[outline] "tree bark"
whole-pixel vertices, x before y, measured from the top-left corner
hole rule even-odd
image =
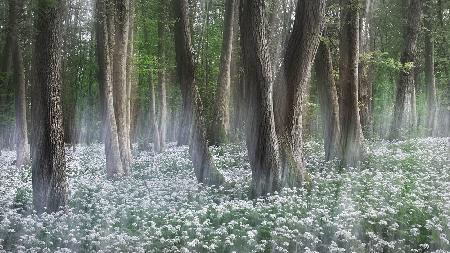
[[[340,134],[339,105],[337,91],[333,74],[333,70],[332,57],[329,46],[327,41],[321,41],[316,57],[316,61],[315,65],[320,106],[321,110],[322,120],[324,124],[324,138],[325,160],[328,161],[340,157]]]
[[[187,0],[178,0],[174,2],[174,11],[176,19],[175,28],[175,44],[178,76],[181,86],[184,103],[184,114],[189,114],[190,123],[189,142],[189,150],[198,182],[210,185],[218,185],[223,183],[224,179],[218,170],[214,166],[212,162],[212,158],[209,152],[206,136],[206,129],[205,122],[201,114],[202,110],[201,100],[196,86],[195,79],[194,65],[192,49],[188,10],[188,4]]]
[[[186,20],[190,20],[188,14],[182,13],[188,10],[183,11],[175,10],[176,18],[180,19],[182,15],[186,15],[185,20],[178,20],[175,29],[175,43],[177,67],[177,76],[180,83],[180,88],[182,96],[182,102],[181,121],[179,125],[177,141],[178,145],[185,145],[189,144],[192,122],[192,92],[186,84],[194,83],[194,72],[193,59],[191,48],[191,40],[190,36],[191,30],[190,24],[185,24]],[[180,5],[184,5],[184,0],[175,0],[175,9],[179,8]],[[188,80],[183,80],[183,77],[191,78]],[[188,34],[180,34],[180,32],[185,32]],[[188,3],[184,7],[188,8]],[[187,50],[187,53],[183,52]],[[183,27],[186,25],[187,28]]]
[[[10,31],[11,31],[13,40],[12,65],[12,81],[15,87],[15,111],[16,117],[15,121],[16,125],[16,167],[20,168],[20,167],[29,163],[29,145],[28,140],[26,110],[27,106],[26,99],[26,94],[25,75],[22,54],[21,41],[18,30],[18,23],[16,22]],[[19,0],[9,0],[10,15],[18,15],[19,11],[23,9],[23,1]],[[18,16],[15,20],[19,20]]]
[[[129,7],[130,0],[115,0],[115,38],[113,58],[113,82],[114,104],[115,114],[118,134],[122,165],[124,173],[129,174],[131,163],[131,156],[128,120],[127,121],[128,109],[128,102],[129,98],[127,97],[128,91],[127,78],[127,60],[129,24]]]
[[[109,34],[110,29],[109,28],[113,26],[113,22],[112,18],[108,18],[108,9],[112,8],[112,3],[107,0],[96,0],[96,23],[97,51],[97,59],[99,67],[99,82],[102,89],[100,92],[104,98],[104,115],[103,117],[104,121],[103,126],[106,161],[106,170],[108,179],[114,179],[122,177],[124,174],[120,152],[117,128],[114,109],[113,94],[111,52],[113,43]]]
[[[341,145],[342,155],[341,160],[345,166],[354,166],[360,160],[361,152],[361,147],[363,136],[360,122],[360,118],[358,102],[358,73],[359,51],[359,9],[358,0],[342,0],[341,22],[340,53],[340,66],[339,64],[340,76],[339,82],[340,88],[340,95],[339,104],[341,131]]]
[[[373,117],[372,112],[373,94],[371,65],[364,58],[359,60],[359,95],[360,115],[361,125],[364,135],[368,136],[372,135],[373,129]],[[370,39],[373,34],[372,30],[373,16],[374,1],[370,0],[364,0],[362,8],[361,7],[362,12],[360,16],[359,28],[360,46],[360,51],[362,55],[370,53],[373,49]]]
[[[267,194],[281,189],[281,183],[280,158],[278,142],[275,129],[275,123],[273,105],[273,79],[269,53],[265,30],[264,0],[256,0],[254,1],[241,1],[240,5],[240,26],[243,60],[246,80],[245,81],[248,92],[247,134],[246,139],[249,159],[252,170],[252,193],[253,197],[265,196]]]
[[[425,42],[424,50],[425,56],[425,78],[427,93],[427,136],[437,136],[437,121],[438,115],[437,96],[436,92],[435,71],[434,63],[435,59],[434,45],[433,30],[433,16],[432,9],[433,1],[425,0],[424,3],[424,8]]]
[[[165,4],[164,0],[161,0],[160,5],[160,16],[158,22],[158,49],[159,53],[158,58],[159,63],[158,80],[159,109],[158,116],[158,120],[159,146],[156,152],[163,152],[165,148],[166,141],[167,127],[167,109],[166,74],[166,70],[167,66],[166,57],[165,34],[167,27],[165,23],[166,21],[166,9],[164,8]]]
[[[65,164],[65,156],[63,132],[60,88],[61,90],[61,54],[62,32],[61,27],[64,10],[64,1],[53,1],[39,0],[37,3],[37,8],[35,20],[36,37],[35,41],[34,58],[35,85],[33,92],[32,121],[34,126],[32,142],[32,169],[33,203],[35,208],[38,213],[46,212],[53,212],[65,207],[67,203],[67,180]]]
[[[212,123],[212,144],[217,145],[225,143],[229,141],[230,108],[230,95],[231,73],[231,61],[233,46],[233,35],[234,13],[234,4],[235,0],[226,0],[225,16],[224,21],[223,40],[222,47],[220,68],[217,88],[216,95],[217,93],[214,114],[215,112],[214,119]]]
[[[405,13],[407,13],[407,21],[405,24],[405,46],[400,60],[403,65],[410,63],[415,63],[415,55],[417,47],[417,42],[419,31],[422,11],[421,10],[421,0],[410,0]],[[390,134],[389,138],[392,140],[401,138],[401,126],[404,114],[405,106],[406,94],[408,87],[414,86],[414,71],[405,69],[400,72],[400,75],[396,90],[396,98],[394,108],[394,113],[391,125]]]
[[[325,0],[299,0],[297,3],[296,12],[293,30],[288,41],[284,57],[283,70],[277,78],[277,87],[275,97],[276,124],[278,139],[281,147],[282,175],[283,185],[296,186],[303,181],[304,174],[303,155],[302,151],[303,141],[302,133],[303,111],[304,104],[307,100],[307,96],[312,67],[320,41],[320,37],[323,27],[325,15]]]
[[[150,104],[150,108],[149,112],[150,112],[149,118],[150,122],[149,123],[151,127],[151,131],[153,138],[152,137],[153,145],[153,151],[157,153],[161,153],[160,146],[161,146],[160,141],[160,137],[158,121],[156,109],[156,100],[155,89],[152,78],[152,70],[150,67],[149,72],[149,78],[148,82],[149,86]]]
[[[127,53],[126,77],[127,92],[126,93],[127,101],[126,99],[127,113],[126,122],[127,130],[128,134],[127,134],[130,151],[132,148],[132,130],[131,132],[132,127],[131,122],[132,124],[132,119],[131,115],[133,100],[131,96],[132,88],[134,82],[133,78],[134,56],[134,17],[135,13],[134,6],[134,0],[129,0],[129,7],[130,11],[128,12],[129,18],[129,30],[128,34]]]

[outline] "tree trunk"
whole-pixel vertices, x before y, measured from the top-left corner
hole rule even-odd
[[[11,83],[13,54],[14,44],[14,29],[18,30],[17,29],[17,11],[13,8],[9,7],[8,14],[8,19],[6,29],[6,36],[2,54],[2,58],[0,60],[0,88],[3,92],[0,95],[0,114],[4,115],[8,115],[10,110],[9,108],[9,104],[11,101],[10,85]],[[8,121],[6,124],[2,124],[0,132],[0,155],[1,153],[1,149],[6,146],[11,147],[7,137],[10,135],[11,128],[9,126]],[[8,6],[15,6],[15,0],[8,0]]]
[[[361,125],[363,132],[366,136],[371,136],[373,131],[372,108],[373,96],[372,83],[372,79],[371,66],[369,62],[363,58],[359,62],[359,90],[358,94],[359,94],[360,115]],[[374,1],[370,0],[364,0],[362,11],[360,18],[359,26],[360,46],[360,51],[362,55],[370,53],[373,49],[370,42],[370,38],[373,34],[372,30],[373,16]]]
[[[18,31],[18,23],[16,22],[10,30],[12,34],[14,48],[12,54],[12,72],[13,74],[12,81],[15,86],[15,94],[16,134],[15,138],[16,142],[16,165],[18,168],[29,163],[29,144],[28,142],[26,110],[27,106],[26,99],[26,89],[24,68],[22,55],[21,40]],[[23,9],[23,2],[20,0],[9,0],[10,15],[18,15],[19,11]]]
[[[424,51],[425,55],[425,78],[427,93],[427,136],[437,136],[437,119],[438,115],[437,100],[434,63],[435,59],[434,45],[433,30],[433,16],[432,9],[433,1],[425,0],[424,3],[424,9],[425,41]]]
[[[333,74],[333,70],[332,57],[329,46],[327,41],[321,41],[317,54],[315,64],[319,99],[321,111],[322,119],[324,123],[324,137],[325,159],[327,161],[340,157],[340,133],[339,110],[339,105],[337,91]]]
[[[263,196],[272,192],[277,191],[281,188],[280,175],[280,161],[278,141],[276,136],[272,94],[273,92],[273,79],[267,42],[265,38],[264,13],[264,0],[256,0],[254,1],[241,1],[240,12],[240,27],[242,48],[244,67],[246,80],[245,81],[248,91],[247,136],[247,144],[248,154],[252,171],[252,194],[254,197]]]
[[[14,29],[17,29],[17,22],[18,14],[16,9],[10,7],[16,5],[14,0],[8,0],[9,5],[8,16],[8,21],[6,29],[6,34],[5,43],[3,48],[2,57],[0,64],[0,81],[3,87],[7,87],[9,78],[11,74],[12,66],[12,55],[14,47]]]
[[[155,89],[152,78],[152,70],[150,67],[149,72],[149,81],[148,79],[149,87],[149,96],[151,101],[150,102],[150,108],[149,123],[151,127],[151,131],[153,138],[152,137],[153,145],[153,151],[157,153],[161,153],[160,146],[161,146],[160,141],[159,127],[158,122],[156,108],[156,100]]]
[[[409,4],[405,13],[407,13],[407,21],[405,24],[405,46],[400,60],[402,64],[415,63],[415,54],[417,45],[417,41],[420,27],[421,13],[421,0],[410,0]],[[397,84],[396,93],[396,98],[394,108],[394,113],[391,125],[390,134],[389,139],[399,139],[401,136],[401,126],[404,114],[407,88],[414,85],[414,71],[410,70],[402,70]]]
[[[131,127],[132,119],[131,117],[132,103],[134,101],[131,96],[132,86],[134,82],[133,77],[134,51],[134,17],[135,13],[134,4],[134,0],[129,0],[129,8],[130,10],[128,14],[129,16],[129,30],[128,34],[127,53],[126,79],[127,90],[126,94],[127,100],[126,99],[127,112],[126,123],[127,129],[127,133],[129,148],[132,149]]]
[[[340,86],[340,106],[341,144],[342,155],[341,159],[344,165],[353,166],[360,160],[361,150],[361,143],[363,138],[360,120],[358,101],[358,73],[359,51],[359,9],[358,0],[344,0],[342,8],[341,17],[340,59],[340,78],[339,82]]]
[[[189,150],[192,160],[198,182],[210,185],[218,185],[223,183],[224,179],[218,170],[213,165],[211,156],[208,149],[208,145],[206,137],[206,128],[202,114],[202,108],[201,101],[195,81],[195,77],[190,30],[189,25],[188,4],[187,0],[174,1],[174,11],[176,19],[175,28],[175,44],[178,76],[181,86],[184,103],[184,114],[189,114],[190,123],[189,144]]]
[[[129,174],[131,163],[131,155],[129,135],[129,129],[127,117],[128,113],[128,99],[127,70],[128,33],[129,33],[129,0],[115,0],[115,38],[113,58],[113,82],[114,104],[115,114],[118,134],[122,165],[124,173]]]
[[[67,180],[65,164],[65,157],[60,90],[61,86],[61,56],[62,32],[61,27],[64,10],[64,1],[52,2],[41,0],[37,3],[36,19],[35,24],[36,34],[34,54],[34,62],[35,84],[33,92],[32,121],[34,126],[32,142],[32,169],[33,203],[35,208],[38,213],[46,212],[53,212],[65,207],[67,203]]]
[[[103,126],[106,160],[106,170],[108,179],[113,179],[121,177],[124,173],[121,160],[116,122],[114,110],[112,79],[111,56],[112,45],[111,36],[108,35],[109,27],[113,26],[111,18],[107,18],[108,8],[111,8],[111,3],[107,3],[108,0],[96,0],[96,21],[97,57],[99,68],[99,74],[98,76],[101,89],[100,92],[104,98],[104,109],[102,113],[104,113],[103,120],[104,118]]]
[[[165,148],[166,141],[167,127],[167,105],[166,82],[166,70],[167,66],[166,57],[165,34],[167,27],[165,23],[166,21],[166,9],[164,8],[165,4],[164,0],[161,0],[160,5],[160,16],[158,22],[158,49],[159,53],[158,58],[160,64],[158,74],[158,84],[159,106],[158,121],[159,143],[158,152],[163,152]]]
[[[230,101],[231,65],[231,63],[233,44],[234,5],[235,0],[226,0],[226,5],[224,23],[223,40],[221,56],[221,62],[217,87],[214,119],[212,123],[212,144],[218,145],[228,142],[229,138],[230,109],[229,111]]]
[[[296,186],[303,181],[304,174],[303,155],[302,151],[303,141],[302,133],[303,109],[307,96],[312,67],[320,41],[320,37],[323,27],[325,15],[325,0],[300,0],[297,4],[294,25],[286,48],[282,72],[277,78],[277,87],[275,97],[275,107],[278,139],[281,147],[282,179],[284,185]]]

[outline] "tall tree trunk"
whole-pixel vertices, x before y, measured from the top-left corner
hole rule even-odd
[[[12,70],[13,74],[12,81],[15,86],[15,98],[16,130],[16,166],[20,168],[20,167],[29,163],[29,144],[28,142],[26,110],[27,106],[26,99],[26,89],[24,68],[22,55],[21,40],[18,31],[18,24],[17,22],[11,30],[13,39],[14,48],[12,54]],[[17,15],[23,7],[23,0],[10,0],[9,2],[10,14]]]
[[[61,52],[62,32],[61,27],[65,1],[51,2],[44,0],[37,1],[37,8],[35,20],[35,28],[37,32],[35,41],[34,60],[35,86],[33,92],[32,120],[34,128],[32,142],[32,169],[33,203],[36,210],[39,214],[45,211],[53,212],[65,207],[67,203],[67,181],[65,161],[65,157],[60,90],[61,86]]]
[[[415,54],[416,52],[418,35],[420,27],[421,15],[421,0],[410,0],[405,13],[407,13],[407,20],[405,24],[404,39],[405,37],[405,46],[400,60],[402,64],[415,63]],[[389,139],[397,139],[401,137],[401,126],[404,114],[407,88],[414,85],[414,71],[410,70],[402,70],[397,84],[396,93],[396,97],[394,109],[394,113],[391,125],[390,134]]]
[[[18,14],[16,9],[10,7],[15,5],[15,0],[8,0],[9,7],[8,14],[8,20],[6,30],[6,36],[2,54],[2,58],[0,62],[0,82],[5,88],[8,84],[9,76],[11,75],[12,65],[12,55],[14,47],[14,29],[17,29],[17,22]]]
[[[340,63],[339,67],[340,73],[340,78],[339,82],[340,88],[340,95],[339,104],[341,131],[341,145],[342,155],[341,159],[343,163],[348,166],[354,166],[359,161],[361,153],[361,144],[363,138],[360,120],[358,101],[358,73],[359,51],[359,5],[358,0],[342,0],[341,24],[340,51]]]
[[[156,100],[155,89],[152,78],[152,70],[150,67],[149,72],[149,78],[148,82],[149,86],[150,104],[150,108],[149,123],[151,127],[151,131],[153,138],[152,137],[153,145],[153,151],[159,153],[161,144],[160,143],[160,138],[158,121],[157,117]]]
[[[112,18],[108,18],[108,13],[111,8],[112,3],[107,0],[96,0],[96,19],[97,55],[97,59],[99,67],[99,74],[98,76],[101,89],[100,92],[104,98],[104,107],[103,126],[106,160],[106,170],[108,179],[115,179],[124,175],[120,153],[117,127],[114,110],[113,94],[111,54],[112,46],[111,36],[109,36],[109,28],[113,26],[113,22]]]
[[[158,22],[158,59],[159,63],[158,80],[159,109],[158,118],[159,146],[157,152],[163,152],[165,148],[167,129],[167,105],[166,82],[166,70],[167,66],[166,57],[165,34],[167,27],[165,23],[166,21],[166,16],[165,1],[161,0],[160,5],[160,16]]]
[[[424,49],[425,56],[425,78],[427,93],[427,136],[437,136],[437,119],[438,115],[437,100],[434,63],[435,59],[434,45],[433,30],[433,16],[432,9],[433,1],[425,0],[423,4],[424,4],[424,9],[425,41],[425,51]]]
[[[14,0],[8,0],[8,5],[10,6],[8,12],[8,19],[6,29],[6,36],[4,45],[0,61],[0,90],[4,91],[0,95],[0,114],[5,115],[9,114],[9,104],[11,100],[10,93],[10,89],[12,70],[12,55],[14,47],[14,29],[17,29],[17,12],[15,8],[11,8],[11,6],[16,6]],[[10,128],[7,124],[2,124],[0,132],[0,155],[1,153],[1,149],[6,146],[10,146],[8,139],[9,134],[10,135]]]
[[[248,99],[247,128],[247,144],[248,154],[252,171],[252,194],[254,197],[263,196],[269,193],[279,190],[281,186],[280,178],[281,174],[280,167],[280,158],[278,142],[275,129],[275,123],[273,105],[273,78],[265,31],[264,0],[257,0],[253,1],[241,1],[240,5],[240,28],[246,87],[248,88]]]
[[[358,96],[359,94],[360,115],[361,125],[363,132],[366,136],[370,136],[373,132],[372,111],[373,96],[372,83],[372,76],[370,63],[364,59],[360,59],[359,64],[359,89]],[[370,36],[373,35],[373,23],[373,16],[374,0],[363,0],[362,13],[360,16],[359,28],[360,46],[360,51],[362,55],[370,53],[373,49],[370,42]]]
[[[225,16],[224,21],[223,39],[221,57],[221,61],[216,96],[214,115],[214,119],[212,123],[212,144],[221,144],[229,141],[230,108],[230,95],[231,73],[231,61],[233,46],[233,43],[234,6],[235,0],[226,0]]]
[[[339,110],[339,105],[337,91],[333,74],[333,70],[332,57],[329,46],[327,41],[321,41],[317,54],[315,63],[317,82],[319,99],[321,111],[322,119],[324,123],[324,141],[325,157],[326,161],[332,160],[340,157],[340,133]]]
[[[115,0],[115,38],[113,58],[113,82],[114,104],[115,113],[121,157],[123,170],[125,174],[129,173],[131,162],[131,155],[129,133],[129,129],[127,117],[128,113],[128,100],[127,93],[128,95],[127,74],[127,60],[129,23],[129,6],[130,0]]]
[[[323,27],[325,15],[325,0],[299,0],[297,3],[295,19],[293,29],[286,48],[282,72],[277,78],[277,87],[275,97],[275,107],[278,139],[281,147],[282,179],[284,185],[296,186],[303,181],[304,171],[302,147],[303,143],[302,133],[303,111],[304,106],[307,96],[312,67],[320,41],[320,37]]]
[[[131,120],[132,102],[134,101],[131,96],[132,89],[132,85],[134,84],[133,76],[134,52],[134,17],[135,13],[134,6],[134,0],[129,0],[129,7],[130,11],[128,12],[129,18],[129,30],[128,34],[127,53],[126,79],[127,90],[126,94],[127,100],[126,99],[127,113],[126,121],[127,130],[128,134],[127,134],[129,146],[130,149],[132,149],[131,127],[132,119]]]
[[[193,59],[188,10],[188,4],[187,0],[174,1],[174,11],[176,19],[175,28],[175,44],[178,78],[181,85],[184,104],[184,114],[189,114],[190,121],[189,148],[196,175],[198,182],[210,185],[219,185],[225,180],[218,170],[214,166],[212,162],[212,158],[209,152],[206,136],[206,129],[205,122],[201,114],[202,110],[201,100],[199,94],[195,81],[194,63]]]

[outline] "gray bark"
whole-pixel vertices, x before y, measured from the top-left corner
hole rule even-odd
[[[427,102],[427,136],[436,136],[437,134],[438,107],[437,104],[436,83],[435,78],[435,69],[434,65],[435,61],[434,43],[433,28],[433,16],[432,9],[433,1],[425,0],[424,3],[424,8],[425,42],[424,49],[425,59],[425,75]]]
[[[229,136],[230,109],[229,111],[230,101],[231,65],[231,61],[233,46],[233,35],[234,13],[234,4],[235,0],[226,0],[226,5],[224,23],[223,40],[221,56],[221,61],[216,95],[215,111],[214,109],[215,116],[212,125],[212,144],[220,144],[228,142]]]
[[[166,141],[167,127],[167,107],[166,74],[166,70],[167,66],[166,59],[165,33],[167,29],[166,23],[166,10],[164,7],[164,0],[161,0],[160,7],[160,16],[158,22],[158,59],[159,63],[158,80],[158,91],[159,101],[158,124],[159,142],[159,146],[156,151],[159,152],[163,152],[165,148]]]
[[[131,163],[131,156],[128,120],[127,121],[128,109],[128,100],[127,93],[128,95],[127,74],[127,60],[129,24],[129,0],[115,0],[115,26],[114,28],[115,40],[113,52],[113,83],[114,105],[119,142],[120,151],[123,170],[125,174],[129,174]]]
[[[112,46],[111,36],[109,36],[109,28],[113,26],[113,21],[111,18],[107,18],[108,8],[111,8],[111,3],[108,3],[108,0],[96,0],[96,23],[97,51],[97,59],[99,67],[99,76],[98,76],[101,89],[100,92],[104,98],[103,123],[103,127],[106,161],[106,170],[108,179],[117,179],[124,175],[120,153],[117,128],[114,110],[113,94],[111,54]]]
[[[184,114],[189,114],[188,119],[190,119],[189,146],[189,150],[198,182],[210,185],[218,185],[223,183],[224,179],[218,170],[214,166],[212,162],[212,158],[209,152],[206,136],[206,129],[205,122],[202,116],[202,106],[198,90],[196,86],[193,56],[190,31],[188,8],[188,4],[187,0],[174,1],[174,11],[176,19],[175,28],[175,44],[178,76],[181,86],[184,103]],[[187,123],[185,120],[183,123]]]
[[[361,148],[363,137],[360,119],[358,100],[358,73],[359,51],[359,7],[358,0],[342,0],[341,23],[340,52],[340,66],[339,64],[340,76],[339,82],[340,88],[339,109],[340,113],[341,135],[341,145],[342,155],[341,159],[344,165],[353,166],[360,160],[361,152]]]
[[[241,1],[240,12],[240,27],[242,48],[245,76],[246,78],[245,83],[248,90],[248,105],[247,122],[246,126],[247,130],[247,137],[246,139],[249,159],[252,170],[252,194],[254,197],[263,196],[269,193],[279,190],[281,187],[280,177],[281,173],[280,168],[280,159],[278,142],[275,130],[275,123],[272,98],[273,94],[273,79],[267,42],[265,33],[264,0],[257,0],[255,1]]]
[[[21,40],[19,34],[19,19],[18,15],[23,7],[23,1],[19,0],[9,0],[9,15],[17,16],[13,18],[11,17],[8,19],[17,21],[9,23],[11,26],[9,30],[12,40],[13,49],[12,54],[12,77],[11,81],[15,88],[15,121],[16,127],[15,131],[16,135],[15,137],[16,145],[16,167],[20,168],[20,167],[29,163],[29,148],[27,131],[26,106],[26,91],[24,67],[22,55]]]
[[[303,111],[304,105],[307,98],[308,90],[312,67],[320,41],[320,36],[323,28],[325,15],[325,0],[299,0],[297,3],[295,20],[292,33],[289,38],[284,57],[283,70],[277,78],[277,87],[275,97],[275,104],[277,131],[278,139],[281,147],[282,175],[283,185],[296,186],[303,181],[304,173],[303,155],[302,151],[303,141],[302,133]]]
[[[327,41],[321,41],[316,57],[316,63],[315,63],[317,82],[319,99],[321,111],[322,119],[324,123],[324,138],[325,160],[328,161],[340,157],[340,132],[339,109],[339,105],[337,91],[333,74],[333,70],[332,57],[329,46]]]
[[[417,42],[420,26],[421,16],[422,12],[421,7],[421,0],[410,0],[405,12],[407,15],[407,19],[404,30],[405,45],[400,60],[402,64],[415,63],[415,55],[417,48]],[[399,80],[397,84],[393,118],[391,124],[390,134],[389,139],[399,139],[401,136],[401,125],[404,117],[406,94],[408,87],[414,86],[414,71],[410,70],[402,70],[400,74]]]
[[[65,1],[51,2],[40,0],[37,4],[35,23],[36,34],[34,54],[34,71],[35,77],[34,82],[32,110],[32,121],[34,125],[32,143],[32,171],[33,201],[34,207],[38,213],[58,211],[66,206],[68,194],[67,191],[68,186],[66,172],[61,103],[61,56],[62,32],[61,27]]]

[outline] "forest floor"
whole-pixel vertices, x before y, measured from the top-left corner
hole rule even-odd
[[[324,163],[321,143],[309,142],[305,144],[308,181],[303,189],[286,189],[265,199],[248,200],[251,175],[244,145],[232,145],[212,149],[215,163],[226,177],[226,185],[216,188],[206,187],[196,183],[187,148],[171,146],[166,152],[155,156],[149,152],[135,150],[132,175],[125,180],[114,182],[107,181],[105,176],[103,146],[98,144],[66,151],[70,190],[69,207],[66,212],[37,216],[32,211],[31,172],[29,168],[16,169],[13,164],[15,152],[4,152],[0,159],[0,252],[81,252],[101,251],[106,252],[288,252],[444,252],[450,251],[450,166],[446,139],[430,138],[391,143],[383,140],[367,144],[367,160],[357,169],[340,169],[332,162]]]

